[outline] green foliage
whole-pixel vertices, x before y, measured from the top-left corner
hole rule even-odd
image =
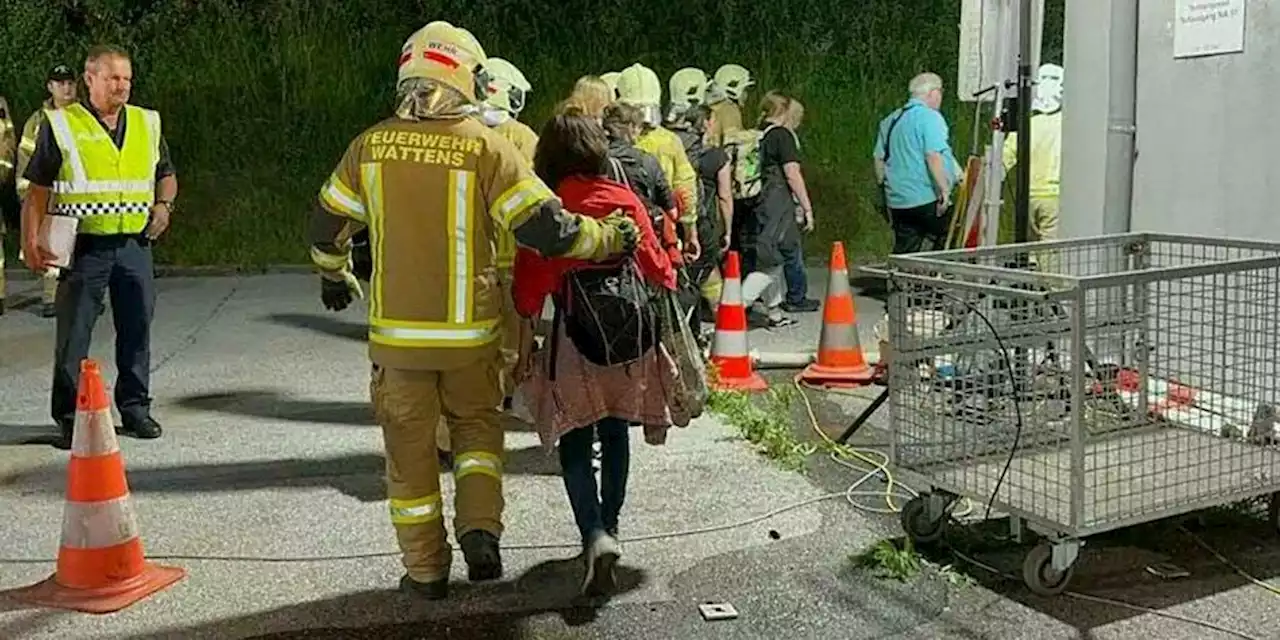
[[[922,566],[922,560],[909,538],[904,538],[901,546],[891,539],[883,539],[863,553],[849,559],[857,567],[874,571],[880,577],[889,578],[905,582],[919,573]]]
[[[807,120],[801,132],[806,175],[817,211],[818,231],[810,238],[809,255],[826,256],[830,241],[842,239],[855,259],[869,259],[888,251],[890,234],[873,209],[873,176],[869,159],[877,120],[904,100],[906,83],[917,71],[934,70],[950,82],[956,76],[959,0],[791,0],[783,3],[701,0],[680,3],[567,0],[441,0],[412,3],[393,0],[0,0],[0,89],[24,117],[41,101],[46,70],[56,61],[79,65],[89,44],[112,41],[128,48],[135,57],[135,103],[160,109],[179,173],[181,193],[171,235],[157,249],[158,259],[173,264],[305,263],[304,230],[315,193],[353,136],[388,113],[399,46],[414,29],[432,19],[447,19],[473,31],[491,54],[512,60],[533,81],[534,91],[524,119],[537,127],[580,74],[619,70],[638,60],[665,76],[691,64],[710,72],[727,61],[743,64],[759,77],[751,102],[773,88],[796,96],[807,106]],[[946,108],[958,156],[968,153],[973,110],[961,109],[952,95]],[[1050,0],[1045,60],[1060,60],[1062,0]]]
[[[749,441],[760,454],[772,460],[783,469],[794,471],[804,471],[808,457],[817,451],[817,447],[810,443],[801,442],[794,433],[791,420],[791,408],[795,398],[794,388],[784,386],[772,389],[763,395],[758,403],[748,393],[732,391],[712,391],[707,404],[711,411],[720,415]]]

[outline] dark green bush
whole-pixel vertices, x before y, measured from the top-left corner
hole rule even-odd
[[[773,87],[801,98],[808,110],[802,140],[819,230],[810,240],[810,255],[824,256],[831,240],[844,240],[856,259],[885,253],[889,240],[887,229],[872,210],[870,154],[876,121],[905,98],[907,79],[921,70],[934,70],[951,83],[956,75],[959,0],[790,0],[768,3],[739,0],[689,0],[681,3],[565,0],[450,0],[411,3],[393,0],[0,0],[0,88],[22,118],[40,103],[45,70],[57,60],[79,65],[89,44],[114,41],[135,55],[135,103],[160,109],[180,175],[180,208],[158,258],[170,264],[258,264],[305,261],[303,230],[315,193],[351,137],[388,112],[398,48],[409,33],[431,19],[445,19],[472,30],[492,55],[508,58],[522,68],[535,86],[525,119],[536,127],[579,75],[617,70],[639,60],[665,77],[681,66],[694,65],[711,72],[726,61],[743,64],[760,77],[756,98]],[[972,115],[949,96],[947,110],[958,155],[968,153]],[[1061,59],[1061,0],[1051,0],[1045,59]]]

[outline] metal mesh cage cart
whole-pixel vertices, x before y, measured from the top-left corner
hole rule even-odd
[[[1270,494],[1274,525],[1280,481],[1277,411],[1280,361],[1280,243],[1138,233],[1092,238],[893,256],[881,274],[889,277],[889,377],[892,465],[905,479],[931,488],[906,506],[901,517],[907,533],[921,543],[940,538],[954,503],[963,497],[1010,516],[1018,531],[1023,524],[1046,537],[1026,558],[1022,573],[1032,591],[1054,595],[1067,587],[1083,538],[1115,529]]]

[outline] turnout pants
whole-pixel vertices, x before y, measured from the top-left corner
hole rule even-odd
[[[115,358],[118,371],[114,394],[117,407],[126,425],[149,417],[151,401],[149,394],[150,356],[150,329],[155,307],[154,274],[150,242],[140,236],[99,236],[81,235],[77,239],[72,265],[64,271],[58,285],[55,304],[57,312],[55,365],[52,389],[51,416],[56,421],[74,421],[81,361],[88,356],[94,326],[105,307],[103,298],[109,294],[116,337]]]
[[[451,549],[445,529],[437,454],[436,430],[442,416],[447,424],[454,451],[455,509],[454,534],[458,538],[473,530],[483,530],[500,537],[503,529],[501,519],[504,506],[502,479],[504,434],[499,419],[501,358],[497,354],[484,356],[461,368],[441,371],[407,370],[373,366],[370,393],[377,423],[382,427],[386,453],[386,475],[390,515],[402,554],[402,561],[410,578],[420,582],[432,582],[448,576],[451,565]]]

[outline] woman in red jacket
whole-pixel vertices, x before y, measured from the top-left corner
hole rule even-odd
[[[545,448],[557,445],[566,489],[583,540],[586,575],[582,588],[586,595],[606,595],[614,589],[614,567],[620,555],[617,537],[619,515],[625,496],[630,456],[628,426],[633,423],[642,424],[649,444],[661,444],[671,424],[687,424],[687,416],[675,421],[665,393],[675,376],[672,360],[661,344],[654,345],[638,361],[623,365],[599,366],[585,359],[561,326],[555,328],[559,338],[547,340],[556,347],[523,357],[521,395],[533,412],[537,429]],[[666,253],[661,249],[645,206],[627,186],[608,177],[608,140],[600,123],[572,107],[548,122],[539,139],[534,161],[536,173],[555,190],[568,210],[599,218],[619,211],[636,221],[640,235],[633,258],[643,279],[652,286],[674,291],[677,277]],[[526,319],[541,316],[546,296],[551,295],[558,306],[565,274],[588,263],[564,258],[546,258],[522,246],[517,253],[514,269],[513,294],[516,310]],[[592,443],[596,436],[601,443],[601,480],[598,488],[592,463]],[[554,378],[548,365],[554,356]]]

